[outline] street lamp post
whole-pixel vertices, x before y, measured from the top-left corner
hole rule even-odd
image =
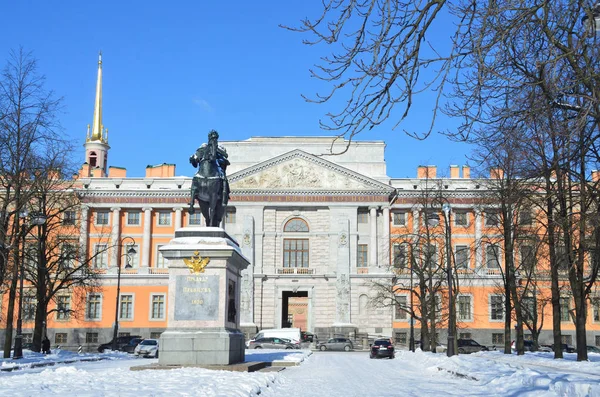
[[[24,253],[25,249],[25,245],[26,225],[25,220],[27,216],[27,212],[23,212],[18,216],[21,220],[21,232],[20,237],[22,240],[22,250],[19,259],[19,292],[17,324],[15,342],[15,346],[13,355],[13,359],[19,359],[23,358],[22,343],[22,315],[23,305],[24,263],[25,257]]]
[[[113,332],[112,349],[113,351],[117,350],[117,343],[119,322],[119,304],[120,290],[121,268],[120,259],[117,264],[117,281],[116,302],[115,319]],[[131,261],[131,255],[135,255],[136,251],[134,247],[135,241],[132,237],[126,237],[120,242],[119,249],[123,246],[123,242],[127,239],[131,239],[132,242],[128,245],[129,247],[126,254],[119,257],[126,256],[126,263],[125,268],[131,268],[130,259]]]
[[[413,309],[414,311],[413,302],[413,265],[411,261],[410,272],[410,327],[409,349],[411,352],[415,352],[414,327],[414,322]]]
[[[442,205],[442,209],[444,216],[445,225],[446,259],[446,267],[448,290],[448,304],[449,312],[447,332],[448,339],[447,346],[447,356],[450,357],[456,354],[455,351],[454,335],[455,313],[455,306],[453,300],[453,281],[451,255],[451,230],[450,226],[451,216],[451,206],[447,201]],[[439,214],[432,212],[427,214],[427,221],[430,226],[437,226],[439,223]]]

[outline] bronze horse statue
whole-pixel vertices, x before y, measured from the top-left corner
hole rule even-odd
[[[221,222],[229,196],[229,188],[225,172],[227,167],[230,163],[227,159],[227,154],[224,148],[218,146],[218,133],[212,129],[208,136],[209,139],[208,144],[204,144],[196,150],[189,160],[192,165],[199,169],[193,178],[191,190],[191,201],[189,211],[190,215],[195,213],[194,206],[196,199],[200,206],[201,212],[206,221],[206,226],[218,227]]]

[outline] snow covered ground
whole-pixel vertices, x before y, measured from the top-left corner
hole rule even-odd
[[[47,356],[29,352],[22,361],[0,360],[0,394],[8,396],[257,396],[311,397],[316,396],[419,396],[438,395],[461,396],[600,396],[600,354],[590,354],[590,361],[577,363],[575,354],[566,354],[564,360],[552,360],[552,353],[528,353],[524,356],[504,355],[500,352],[485,352],[448,358],[444,355],[420,352],[398,351],[394,360],[370,360],[367,352],[327,352],[260,350],[246,350],[247,361],[265,361],[284,360],[300,362],[300,366],[287,368],[280,372],[265,372],[245,373],[189,368],[162,370],[130,371],[130,367],[153,363],[158,360],[137,358],[123,353],[83,354],[56,351]],[[41,363],[53,362],[54,366],[36,367]],[[10,372],[6,370],[17,365],[21,368]],[[98,361],[73,361],[82,359]]]

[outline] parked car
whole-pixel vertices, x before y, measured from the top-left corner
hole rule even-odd
[[[156,339],[145,339],[138,344],[135,348],[134,353],[136,356],[149,357],[158,358],[159,354],[159,341]]]
[[[393,345],[389,339],[378,339],[380,340],[375,340],[370,349],[370,359],[376,358],[387,357],[391,359],[395,358],[395,350]]]
[[[117,338],[116,349],[120,351],[134,339],[142,339],[141,336],[137,335],[129,335],[127,336],[120,336]],[[113,345],[112,339],[109,343],[102,344],[98,347],[98,351],[101,353],[105,351],[105,350],[109,350],[112,349]]]
[[[588,353],[600,353],[600,348],[596,346],[592,346],[588,345],[587,348]]]
[[[439,353],[445,353],[447,350],[447,346],[438,342],[436,344],[436,352]],[[415,341],[415,349],[422,349],[420,340],[416,340],[418,341]]]
[[[565,343],[562,343],[562,351],[565,352],[569,353],[573,353],[577,350],[574,347],[569,345]],[[552,351],[554,351],[554,345],[555,344],[551,345]]]
[[[484,351],[488,351],[487,347],[479,344],[479,343],[472,339],[458,339],[458,353],[463,354],[469,354],[475,352]]]
[[[122,347],[121,351],[129,353],[134,353],[134,352],[136,348],[139,344],[141,342],[145,339],[141,338],[133,338],[128,344]]]
[[[246,346],[250,348],[250,342],[259,339],[268,337],[275,338],[283,338],[291,340],[294,343],[300,343],[301,339],[301,333],[300,328],[283,328],[279,329],[263,329],[256,334],[252,339],[246,342]]]
[[[348,351],[353,350],[353,344],[349,339],[345,338],[332,338],[327,341],[319,343],[318,347],[321,351],[330,350],[339,350]]]
[[[313,342],[317,340],[317,336],[310,332],[301,331],[301,338],[302,342]]]
[[[270,349],[295,349],[299,348],[299,344],[293,342],[289,339],[273,337],[265,337],[249,341],[248,348],[253,349],[263,349],[261,348]]]
[[[535,348],[534,343],[533,341],[529,340],[524,340],[524,351],[534,351]],[[516,347],[516,342],[514,339],[511,344],[511,351],[515,352],[517,350]],[[539,347],[538,350],[540,350]]]

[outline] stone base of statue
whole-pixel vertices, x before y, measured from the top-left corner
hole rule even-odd
[[[161,254],[168,260],[169,268],[168,307],[167,330],[161,334],[159,345],[159,365],[169,366],[202,365],[229,365],[244,362],[245,358],[244,334],[239,329],[239,315],[238,311],[240,299],[241,271],[247,267],[250,262],[242,255],[238,244],[223,229],[214,227],[187,227],[176,230],[174,239],[168,244],[160,248]]]

